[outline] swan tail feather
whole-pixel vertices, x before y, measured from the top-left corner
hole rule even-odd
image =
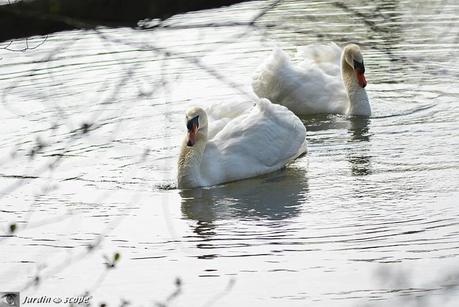
[[[326,63],[339,64],[341,53],[341,48],[333,42],[328,44],[312,44],[307,46],[299,47],[298,46],[297,51],[296,58],[303,61],[306,61],[317,64],[324,64]]]
[[[277,94],[280,90],[279,78],[278,77],[280,73],[285,67],[291,65],[288,56],[280,49],[276,47],[271,54],[257,69],[253,76],[252,83],[252,87],[256,95],[261,98],[267,98],[276,103],[276,98]]]

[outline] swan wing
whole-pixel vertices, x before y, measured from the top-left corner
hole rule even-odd
[[[253,106],[253,102],[243,101],[235,103],[231,103],[231,104],[223,102],[214,104],[207,108],[206,111],[208,118],[208,126],[209,124],[208,133],[208,139],[210,140],[214,138],[219,132],[221,132],[230,121],[247,111]]]
[[[285,107],[273,104],[265,99],[261,99],[251,109],[230,121],[225,126],[206,146],[201,166],[201,174],[208,184],[213,184],[247,178],[278,170],[306,151],[306,130],[300,119]]]

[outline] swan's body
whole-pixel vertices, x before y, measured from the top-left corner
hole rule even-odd
[[[365,70],[363,62],[363,57],[358,46],[354,44],[349,44],[342,50],[335,44],[328,45],[311,45],[298,50],[298,56],[302,61],[297,65],[293,65],[286,54],[281,49],[276,49],[270,56],[258,69],[254,75],[252,85],[254,92],[260,97],[267,98],[273,102],[286,106],[296,114],[310,114],[327,113],[363,116],[371,116],[371,109],[365,88],[366,82],[364,75]]]
[[[207,122],[207,113],[201,108],[192,108],[187,111],[187,123],[188,133],[182,145],[178,163],[178,188],[189,188],[215,185],[220,183],[238,180],[276,171],[295,159],[306,151],[306,130],[300,119],[285,107],[273,104],[265,99],[260,99],[255,105],[243,108],[239,106],[229,113],[221,110],[209,110],[209,126]],[[219,114],[219,120],[213,119],[211,115]]]

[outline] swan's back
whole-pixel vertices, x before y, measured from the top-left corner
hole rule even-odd
[[[279,169],[305,152],[306,148],[305,138],[306,130],[300,119],[283,106],[273,104],[262,98],[249,110],[232,119],[213,138],[209,140],[205,150],[201,166],[201,175],[213,184],[247,178],[274,171]]]
[[[206,111],[208,118],[209,125],[208,136],[209,141],[214,138],[216,134],[223,130],[226,125],[233,119],[250,110],[254,104],[253,102],[245,101],[229,104],[225,102],[216,103],[207,108]]]
[[[296,65],[293,65],[287,55],[281,49],[275,49],[272,53],[257,70],[253,77],[252,86],[255,93],[260,97],[264,97],[270,99],[273,103],[277,103],[287,107],[295,113],[300,114],[333,113],[344,113],[347,108],[347,98],[341,78],[340,73],[340,59],[341,49],[335,44],[327,45],[311,45],[299,48],[297,54],[297,58],[300,62]]]

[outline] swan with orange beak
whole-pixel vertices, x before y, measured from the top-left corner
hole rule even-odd
[[[325,45],[319,45],[315,44],[298,48],[297,58],[301,62],[293,64],[288,55],[280,49],[276,49],[254,73],[252,85],[254,92],[260,97],[267,98],[273,102],[286,106],[296,114],[345,114],[351,116],[371,116],[371,109],[368,97],[365,89],[367,82],[365,75],[365,67],[362,53],[360,47],[355,44],[349,44],[342,48],[333,43]]]
[[[265,99],[260,99],[253,104],[249,102],[242,108],[234,112],[237,107],[231,109],[235,114],[224,113],[225,108],[216,111],[217,117],[208,109],[209,114],[203,109],[199,107],[192,107],[186,111],[186,135],[182,143],[178,161],[177,183],[179,188],[190,188],[213,185],[257,176],[278,170],[306,152],[306,130],[301,120],[285,107],[274,104]],[[210,119],[211,125],[207,124]]]
[[[341,64],[341,75],[347,95],[349,99],[349,104],[346,113],[350,115],[369,116],[371,115],[371,109],[365,88],[367,84],[365,76],[365,69],[363,57],[359,46],[355,44],[347,44],[342,51]]]

